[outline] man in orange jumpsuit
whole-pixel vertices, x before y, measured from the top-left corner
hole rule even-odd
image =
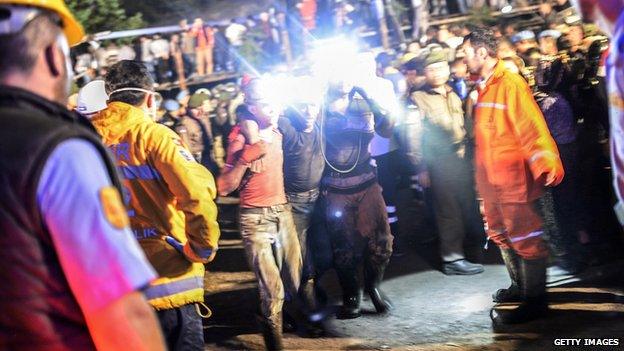
[[[542,317],[548,310],[545,285],[548,250],[543,240],[543,223],[536,207],[537,200],[541,196],[544,186],[555,186],[562,181],[564,172],[556,145],[549,132],[543,116],[531,93],[527,84],[521,76],[507,71],[502,62],[496,58],[497,41],[490,30],[476,29],[464,39],[465,60],[471,71],[482,78],[478,88],[479,93],[474,112],[475,120],[475,163],[477,187],[484,200],[484,210],[488,228],[488,238],[498,245],[512,280],[512,286],[508,289],[502,289],[493,295],[495,302],[522,301],[519,307],[505,314],[499,314],[493,309],[492,317],[495,323],[513,324],[525,322]]]

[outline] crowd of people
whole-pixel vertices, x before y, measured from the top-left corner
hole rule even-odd
[[[109,40],[91,41],[72,50],[72,59],[79,87],[99,77],[104,77],[108,68],[120,60],[139,60],[147,66],[156,83],[164,88],[171,84],[175,85],[214,73],[247,71],[245,64],[253,63],[254,69],[261,71],[271,70],[274,66],[284,64],[289,56],[303,53],[311,38],[337,32],[358,35],[373,30],[379,35],[380,17],[386,16],[386,5],[381,1],[322,1],[307,0],[298,2],[288,15],[271,7],[254,16],[235,18],[225,22],[207,22],[197,17],[190,23],[186,20],[180,21],[178,30],[153,35]],[[487,7],[499,11],[508,2],[468,3],[462,1],[412,1],[408,4],[401,2],[404,12],[394,21],[389,21],[392,34],[399,41],[398,32],[404,31],[398,27],[408,24],[412,27],[412,37],[419,38],[425,35],[429,19],[456,13],[467,14],[469,9]],[[563,10],[571,6],[564,0],[560,0],[549,7],[554,9],[544,13],[545,9],[540,9],[544,18],[553,22],[556,13],[560,13],[559,19],[567,13]],[[530,2],[519,2],[516,6],[526,5]],[[448,30],[456,31],[459,27],[453,26]]]
[[[482,273],[481,254],[490,241],[498,246],[512,284],[493,293],[493,303],[519,302],[513,310],[491,309],[494,324],[526,323],[548,314],[547,267],[552,264],[565,273],[576,273],[605,259],[622,245],[622,228],[611,205],[617,201],[611,185],[609,143],[609,109],[622,112],[622,89],[607,91],[606,71],[620,70],[624,2],[608,20],[617,24],[613,41],[597,27],[585,22],[567,2],[541,4],[543,22],[538,28],[518,28],[508,23],[492,28],[460,26],[431,28],[401,51],[348,50],[339,42],[321,73],[311,49],[309,71],[296,75],[245,75],[241,81],[193,91],[183,90],[173,99],[161,101],[155,83],[170,73],[169,53],[180,73],[192,57],[198,76],[223,67],[212,51],[216,34],[198,19],[170,42],[155,37],[148,46],[153,61],[118,56],[83,86],[67,110],[72,72],[69,45],[77,44],[85,35],[62,1],[1,0],[0,49],[7,54],[0,57],[0,117],[5,128],[0,131],[0,190],[5,200],[0,205],[0,220],[5,233],[0,258],[9,267],[2,271],[3,332],[0,341],[11,349],[72,349],[203,350],[202,318],[207,312],[204,302],[204,266],[217,256],[220,233],[215,197],[235,194],[240,198],[239,225],[247,259],[257,281],[260,299],[257,320],[268,350],[283,350],[284,301],[288,300],[304,316],[295,321],[311,336],[323,336],[330,309],[319,279],[331,268],[336,271],[343,298],[335,318],[353,319],[361,316],[362,291],[367,293],[378,314],[388,314],[395,306],[380,287],[391,257],[409,249],[409,239],[399,228],[411,219],[402,216],[398,192],[414,188],[425,195],[439,241],[440,270],[447,275],[474,275]],[[194,54],[176,45],[192,37]],[[8,50],[26,44],[32,51]]]

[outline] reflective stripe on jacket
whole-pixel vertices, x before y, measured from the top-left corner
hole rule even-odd
[[[540,178],[554,165],[559,171],[563,172],[558,150],[545,122],[543,115],[533,97],[527,84],[521,76],[505,69],[503,63],[499,60],[492,75],[480,91],[474,110],[475,118],[475,160],[477,184],[482,196],[495,196],[499,202],[527,202],[537,199],[541,194],[543,186]]]
[[[220,231],[217,223],[216,190],[214,179],[206,169],[195,161],[176,133],[166,127],[153,122],[142,110],[122,102],[111,102],[107,108],[91,120],[113,154],[124,178],[124,200],[127,204],[132,229],[141,246],[160,277],[144,292],[152,306],[157,309],[175,308],[189,303],[203,301],[203,286],[204,268],[203,264],[217,248]],[[184,245],[184,256],[163,240],[167,236],[172,236]]]

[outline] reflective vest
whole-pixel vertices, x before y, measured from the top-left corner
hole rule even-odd
[[[152,306],[158,310],[178,307],[190,303],[203,301],[203,287],[204,267],[200,260],[206,259],[210,252],[217,249],[220,233],[217,221],[216,188],[213,176],[202,166],[196,162],[177,134],[166,127],[155,123],[139,108],[120,102],[111,102],[108,108],[92,119],[93,124],[115,157],[117,165],[124,180],[124,200],[127,205],[132,230],[159,276],[144,293]],[[165,241],[165,236],[171,236],[186,246],[185,251],[190,246],[195,262],[177,251]]]

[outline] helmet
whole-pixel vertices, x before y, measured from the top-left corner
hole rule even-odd
[[[176,111],[180,109],[180,104],[175,100],[172,99],[168,99],[164,101],[163,106],[167,112],[168,111],[171,112]]]
[[[10,5],[25,6],[39,8],[51,11],[59,15],[63,24],[63,30],[70,46],[80,43],[85,34],[82,26],[71,13],[66,5],[64,0],[0,0],[0,8],[4,5]]]
[[[78,96],[76,111],[82,114],[92,114],[107,108],[107,101],[110,97],[106,94],[105,87],[105,82],[102,80],[94,80],[87,84],[79,91]]]

